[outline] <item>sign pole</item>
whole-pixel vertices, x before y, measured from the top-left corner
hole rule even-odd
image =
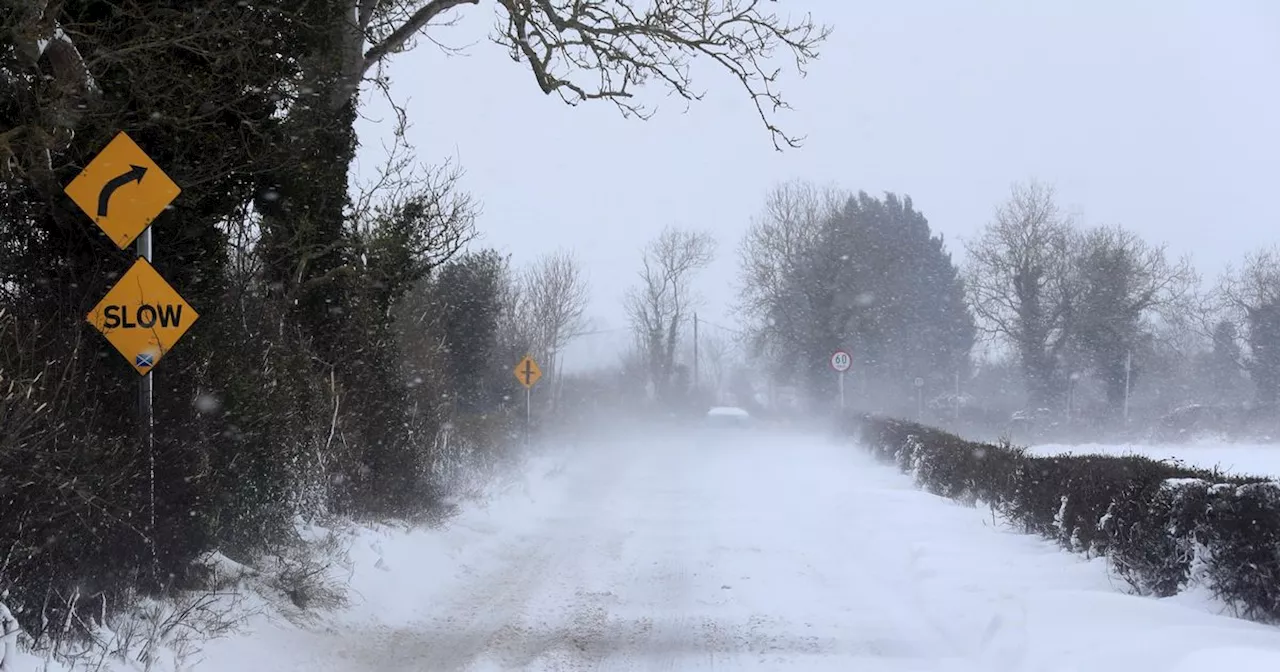
[[[845,373],[850,367],[852,363],[850,355],[846,352],[842,350],[836,350],[832,355],[830,359],[830,364],[832,368],[837,374],[839,397],[839,410],[844,411],[846,407],[845,388]]]
[[[842,371],[838,373],[840,409],[843,411],[846,407],[845,384],[845,373]]]
[[[149,369],[139,378],[139,428],[140,444],[147,454],[149,471],[148,478],[148,534],[150,538],[154,569],[158,572],[158,558],[155,546],[156,523],[155,488],[154,420],[153,407],[154,390],[153,369]],[[149,264],[153,261],[152,229],[149,225],[140,235],[137,242],[137,254]]]
[[[144,446],[150,447],[152,439],[153,419],[152,411],[153,393],[153,371],[149,369],[140,378],[139,396],[140,430]],[[151,228],[149,227],[138,237],[137,252],[139,257],[151,263],[153,259],[152,236]]]
[[[530,442],[532,416],[531,407],[531,389],[542,376],[541,370],[531,356],[526,355],[516,366],[513,372],[520,384],[526,388],[526,412],[524,430],[524,444],[527,449]]]

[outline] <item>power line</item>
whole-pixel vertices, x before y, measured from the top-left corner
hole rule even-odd
[[[601,334],[631,331],[633,327],[619,327],[579,332],[574,337],[588,336]],[[699,318],[700,323],[720,329],[729,332],[741,335],[750,335],[745,332],[740,330],[727,327]]]
[[[710,326],[726,331],[740,335],[748,335],[747,333],[736,329],[725,327],[721,325],[703,319],[701,322]]]
[[[618,327],[616,328],[602,329],[576,333],[575,337],[585,336],[609,333],[613,333],[623,331],[629,331],[631,327]]]

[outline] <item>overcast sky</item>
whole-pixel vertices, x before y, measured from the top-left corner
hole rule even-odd
[[[737,244],[772,184],[800,177],[878,194],[887,190],[909,195],[962,261],[962,241],[976,235],[1015,181],[1036,178],[1056,185],[1062,202],[1089,224],[1120,224],[1193,259],[1209,278],[1253,249],[1280,241],[1280,3],[1270,0],[1110,2],[1001,0],[976,3],[840,0],[785,0],[776,6],[810,12],[835,30],[806,79],[788,75],[782,90],[796,110],[779,117],[786,130],[807,137],[803,148],[778,154],[738,85],[716,70],[700,70],[697,84],[709,94],[689,107],[655,89],[647,99],[660,104],[653,120],[624,119],[606,102],[569,107],[540,93],[528,70],[486,39],[498,10],[490,0],[460,9],[458,25],[434,30],[432,37],[452,47],[465,47],[465,56],[449,55],[427,41],[391,61],[392,95],[411,112],[410,140],[424,161],[457,160],[466,170],[464,186],[483,202],[480,244],[512,253],[517,264],[559,247],[573,250],[584,263],[593,287],[592,317],[599,328],[624,326],[621,295],[635,280],[640,248],[667,224],[710,231],[720,242],[719,259],[697,282],[706,302],[701,312],[718,325],[737,326],[729,307],[737,291]],[[393,127],[387,105],[367,94],[359,174],[372,170]],[[578,346],[582,358],[596,358],[617,345],[606,333]]]

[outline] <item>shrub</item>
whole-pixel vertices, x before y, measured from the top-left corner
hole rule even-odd
[[[1141,594],[1170,597],[1194,582],[1202,583],[1244,617],[1267,622],[1280,622],[1280,482],[1249,476],[1233,476],[1132,456],[1067,456],[1035,457],[1012,445],[970,442],[946,432],[905,421],[873,416],[852,418],[848,428],[876,458],[898,465],[929,492],[970,503],[983,502],[1025,531],[1050,538],[1072,551],[1105,555],[1113,569]]]

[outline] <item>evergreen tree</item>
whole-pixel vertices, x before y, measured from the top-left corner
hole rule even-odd
[[[450,393],[460,411],[471,413],[496,411],[504,398],[508,396],[514,381],[511,371],[516,362],[497,357],[501,302],[507,262],[497,251],[486,250],[466,254],[444,265],[431,287],[437,320],[436,329],[446,348],[446,366],[450,383]]]
[[[845,304],[855,306],[852,326],[854,355],[880,382],[904,386],[918,376],[936,385],[951,381],[952,376],[966,368],[975,335],[972,318],[964,301],[963,283],[941,237],[933,235],[923,214],[915,210],[911,199],[889,193],[879,200],[862,193],[846,207],[850,275],[843,288]]]

